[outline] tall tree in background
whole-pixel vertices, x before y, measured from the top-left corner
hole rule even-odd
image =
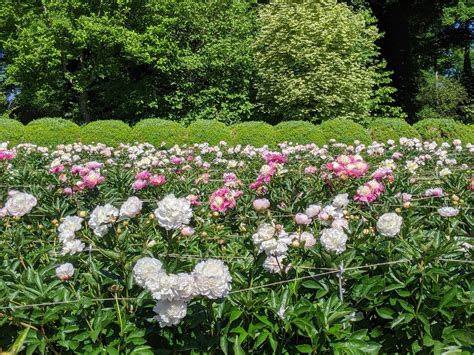
[[[339,3],[335,0],[321,0],[309,2],[275,1],[261,8],[259,21],[260,31],[255,42],[257,73],[257,96],[263,112],[271,116],[273,121],[303,119],[316,122],[339,117],[361,120],[366,119],[374,108],[371,102],[375,92],[381,97],[390,96],[390,92],[374,89],[378,85],[382,88],[387,78],[383,74],[383,66],[377,62],[378,49],[374,42],[380,37],[378,31],[366,14],[353,12],[347,5]]]
[[[26,121],[41,116],[64,116],[87,122],[92,119],[114,118],[128,120],[152,116],[188,121],[193,119],[214,117],[226,122],[232,122],[249,117],[253,106],[250,97],[253,68],[251,44],[255,30],[254,2],[250,0],[213,0],[205,1],[183,0],[131,0],[127,1],[75,0],[5,0],[0,8],[0,46],[6,50],[7,70],[7,85],[16,85],[22,90],[15,100],[15,112]]]

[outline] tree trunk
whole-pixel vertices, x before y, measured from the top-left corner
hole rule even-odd
[[[83,119],[85,123],[87,123],[91,121],[91,118],[90,113],[88,107],[88,97],[87,92],[83,91],[80,95],[79,100],[80,112]]]

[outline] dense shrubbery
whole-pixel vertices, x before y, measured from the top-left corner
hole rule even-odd
[[[24,131],[24,126],[19,122],[15,120],[6,118],[2,118],[0,121],[0,142],[8,141],[12,144],[17,144],[23,141]]]
[[[30,122],[25,128],[24,141],[45,146],[50,145],[54,146],[60,144],[72,143],[78,141],[83,130],[78,125],[71,121],[61,118],[42,118]]]
[[[466,126],[461,124],[457,122],[452,119],[425,119],[414,124],[414,127],[419,133],[424,140],[433,140],[438,142],[443,141],[448,141],[457,138],[472,142],[473,136],[470,136],[468,131],[466,131]]]
[[[102,121],[94,121],[82,127],[81,132],[81,141],[85,143],[102,143],[110,145],[117,145],[119,144],[133,141],[132,130],[129,125],[121,121],[113,120],[104,120]]]
[[[372,121],[368,126],[368,131],[372,139],[379,142],[385,142],[390,139],[398,141],[399,138],[406,137],[415,138],[419,138],[420,136],[416,129],[408,124],[406,121],[400,119],[384,118],[380,118]]]
[[[348,144],[352,144],[356,140],[357,140],[363,143],[370,143],[370,137],[362,125],[346,119],[336,119],[323,122],[320,126],[324,138],[327,142],[331,139],[335,139],[336,141]]]
[[[256,146],[271,145],[275,144],[277,140],[275,132],[274,127],[264,122],[253,121],[237,124],[232,126],[233,136],[233,141],[237,144],[241,144],[246,145],[248,144]]]
[[[159,146],[165,142],[167,147],[177,144],[181,145],[187,142],[187,131],[185,127],[177,122],[161,119],[145,119],[138,122],[133,128],[133,137],[136,142],[146,142]]]
[[[214,120],[196,120],[188,126],[187,130],[188,134],[188,139],[189,143],[208,143],[212,145],[218,144],[221,141],[232,142],[232,134],[231,130],[228,126],[221,122]]]
[[[332,139],[351,144],[356,140],[365,143],[372,141],[385,142],[390,139],[397,141],[403,137],[437,141],[459,139],[466,143],[474,143],[474,126],[461,124],[449,119],[436,119],[424,120],[410,127],[404,120],[384,118],[373,120],[365,130],[360,124],[344,119],[327,121],[320,125],[316,125],[302,121],[289,121],[273,126],[263,122],[253,121],[230,126],[214,120],[198,120],[186,128],[177,122],[160,119],[145,119],[137,123],[132,129],[126,124],[120,121],[96,121],[81,127],[69,121],[58,118],[47,118],[33,121],[25,127],[20,122],[9,119],[0,119],[0,141],[9,141],[15,144],[21,142],[30,142],[48,146],[53,146],[62,143],[68,143],[80,140],[86,143],[99,142],[115,146],[121,143],[132,142],[147,142],[159,146],[163,143],[167,146],[207,142],[213,144],[223,141],[234,144],[261,146],[266,145],[272,146],[285,141],[295,143],[315,143],[321,146],[328,143]]]
[[[302,144],[311,143],[315,143],[322,146],[326,142],[324,138],[322,130],[316,126],[308,122],[304,121],[288,121],[277,124],[274,128],[278,142],[285,142],[283,141],[298,143]]]

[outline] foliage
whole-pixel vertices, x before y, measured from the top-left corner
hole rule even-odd
[[[102,143],[115,146],[121,143],[125,143],[133,141],[132,129],[124,122],[116,120],[104,120],[100,121],[94,121],[82,127],[80,135],[81,137],[81,141],[88,144],[95,143]]]
[[[23,141],[24,131],[24,126],[18,121],[12,119],[4,118],[0,118],[0,142],[4,142],[9,141],[10,143],[15,145],[20,143]]]
[[[353,144],[357,140],[363,143],[367,143],[371,140],[369,135],[364,128],[364,127],[359,124],[349,120],[343,119],[334,119],[336,120],[325,121],[320,125],[324,138],[328,141],[331,139],[335,139],[336,141],[348,144]]]
[[[464,141],[469,140],[465,143],[470,143],[474,142],[474,135],[472,135],[472,130],[468,129],[469,126],[462,125],[451,119],[425,119],[414,124],[414,126],[421,135],[423,139],[437,142],[456,139],[463,139]]]
[[[380,37],[377,28],[360,13],[353,13],[349,7],[334,0],[325,0],[312,2],[274,2],[261,8],[259,21],[261,29],[255,41],[256,61],[258,76],[257,86],[259,102],[263,105],[263,111],[284,120],[302,119],[317,122],[334,118],[351,118],[355,120],[368,116],[373,87],[386,79],[378,75],[375,60],[379,52],[374,42]]]
[[[26,0],[18,7],[15,0],[5,0],[0,9],[0,47],[5,48],[7,65],[5,86],[13,85],[22,88],[14,103],[16,114],[26,120],[39,116],[60,115],[87,122],[92,119],[107,118],[129,120],[133,117],[165,117],[188,122],[196,118],[207,118],[211,115],[229,123],[236,122],[249,116],[252,109],[250,101],[250,81],[253,72],[251,43],[255,29],[253,1],[221,1],[167,0],[163,1],[141,0],[102,2],[71,0],[52,0],[45,2]]]
[[[473,201],[471,172],[461,169],[461,164],[472,165],[472,156],[464,146],[460,150],[429,145],[412,146],[412,141],[389,150],[358,146],[356,150],[369,165],[369,171],[361,177],[337,177],[323,167],[341,154],[354,154],[353,150],[330,144],[327,149],[319,151],[305,146],[284,150],[288,163],[274,165],[277,171],[266,184],[267,191],[254,191],[247,186],[267,164],[265,152],[251,147],[236,152],[214,147],[161,150],[161,166],[143,165],[144,158],[156,158],[157,150],[140,147],[118,148],[75,146],[70,153],[79,157],[74,161],[61,150],[48,152],[17,147],[15,159],[0,163],[10,168],[0,170],[0,202],[7,199],[9,190],[22,186],[22,190],[36,196],[38,203],[31,212],[21,217],[5,216],[0,217],[0,308],[0,347],[11,353],[147,354],[160,353],[288,354],[313,353],[358,354],[371,353],[472,353],[473,277],[471,239],[474,220],[470,211]],[[154,319],[152,295],[137,285],[133,277],[133,268],[137,260],[145,256],[159,258],[168,273],[190,272],[199,261],[214,258],[223,260],[232,275],[232,291],[225,298],[213,300],[198,296],[189,303],[186,316],[176,326],[161,328]],[[338,254],[325,249],[319,236],[328,221],[317,216],[306,225],[296,225],[294,215],[315,203],[336,211],[334,197],[346,192],[350,199],[341,214],[348,222],[346,250]],[[306,249],[298,239],[288,247],[287,259],[279,273],[270,273],[262,266],[266,257],[254,243],[253,235],[262,223],[273,223],[289,234],[305,232],[313,234],[318,242]],[[176,231],[165,231],[154,216],[157,201],[171,193],[181,197],[196,193],[202,204],[192,208],[194,235],[185,237]],[[57,158],[64,165],[69,184],[79,177],[68,174],[73,165],[113,160],[100,170],[106,180],[95,188],[68,196],[63,193],[64,179],[48,171]],[[118,208],[131,194],[143,200],[143,209],[136,217],[111,220],[108,232],[100,238],[94,234],[87,223],[95,206],[109,204]],[[402,153],[393,170],[393,179],[382,180],[386,190],[374,204],[359,204],[351,198],[374,170],[385,166],[395,151]],[[225,183],[223,173],[237,174],[236,186],[243,192],[233,209],[218,214],[210,209],[208,199],[214,191]],[[75,233],[88,247],[81,253],[62,255],[58,227],[66,216],[83,216],[82,228]],[[145,168],[152,173],[164,173],[168,179],[164,185],[136,191],[131,188],[135,174]],[[378,229],[377,220],[388,211],[404,218],[399,233],[391,237],[383,236]],[[209,169],[196,159],[186,163],[190,169],[176,169],[171,157],[185,158],[190,154],[218,163]],[[76,272],[68,281],[61,281],[55,274],[55,268],[66,262],[73,263]],[[454,153],[458,159],[453,165],[438,166],[437,159],[425,160],[413,174],[410,163],[428,155],[436,156],[446,164]],[[253,200],[262,196],[270,200],[270,208],[259,212],[253,208]],[[455,217],[442,217],[437,209],[451,205],[459,211]],[[425,191],[437,187],[444,189],[440,197],[426,198]],[[301,172],[316,161],[321,169],[310,175]],[[430,179],[435,171],[447,167],[452,173]],[[412,202],[403,205],[399,192],[412,195]],[[207,183],[195,183],[204,173],[213,175]],[[227,167],[231,161],[239,163],[237,169]]]
[[[157,147],[161,146],[162,143],[167,143],[164,145],[169,147],[175,144],[183,144],[187,142],[187,133],[186,128],[177,122],[161,119],[145,119],[138,122],[133,128],[133,136],[135,141],[149,143],[153,144]]]
[[[405,121],[400,119],[390,118],[379,118],[372,121],[369,125],[367,130],[370,135],[372,139],[378,142],[385,142],[391,139],[397,141],[402,137],[409,138],[416,138],[420,137],[420,135],[415,128],[411,126]]]
[[[196,120],[187,127],[188,139],[188,143],[208,143],[212,145],[216,145],[221,141],[232,142],[232,136],[231,129],[223,123],[215,120]]]
[[[61,118],[42,118],[30,122],[29,124],[25,126],[25,131],[24,140],[27,142],[44,146],[55,146],[59,144],[66,144],[78,141],[81,130],[78,125],[68,120]]]
[[[436,73],[435,74],[425,73],[425,80],[419,90],[417,97],[417,99],[422,109],[419,115],[421,119],[441,117],[458,117],[459,113],[459,107],[468,100],[468,95],[463,85],[457,80],[453,78],[441,76]],[[433,112],[435,116],[429,117],[426,112]]]
[[[257,121],[249,121],[232,126],[233,137],[233,141],[237,144],[247,145],[251,145],[259,147],[266,145],[272,146],[276,143],[276,138],[275,131],[274,127],[266,123]]]
[[[320,129],[316,126],[308,122],[302,121],[286,121],[288,122],[283,122],[275,126],[274,128],[278,142],[283,142],[285,141],[302,144],[317,143],[315,144],[321,145],[325,144],[325,140]]]

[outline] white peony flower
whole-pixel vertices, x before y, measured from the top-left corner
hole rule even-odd
[[[169,275],[164,272],[160,273],[152,274],[149,278],[145,279],[145,289],[149,290],[155,300],[173,300],[178,298],[176,289],[177,281],[178,281],[177,276],[173,274],[169,274]]]
[[[341,209],[345,207],[349,204],[348,194],[346,193],[342,194],[337,194],[333,200],[332,204],[334,207],[341,208]]]
[[[443,169],[439,172],[439,176],[442,177],[446,176],[451,174],[451,170],[449,168],[445,168]]]
[[[157,219],[159,225],[167,230],[177,229],[185,225],[189,224],[192,217],[192,211],[190,203],[186,198],[177,198],[172,194],[165,196],[161,201],[158,202],[158,208],[154,212]]]
[[[349,226],[348,221],[344,218],[338,218],[334,220],[331,225],[331,228],[338,229],[343,230],[341,231],[348,230],[349,230]]]
[[[137,261],[133,269],[134,278],[137,284],[142,287],[145,287],[145,283],[147,279],[149,279],[153,276],[164,272],[162,268],[162,263],[157,259],[149,257],[143,257]]]
[[[27,193],[19,192],[14,191],[9,193],[9,197],[5,205],[6,210],[11,216],[15,216],[20,217],[25,215],[31,211],[37,204],[37,199],[32,195]]]
[[[61,224],[59,225],[58,230],[59,233],[65,235],[70,235],[74,236],[75,232],[79,231],[80,230],[82,226],[81,226],[83,219],[77,216],[67,216]]]
[[[313,218],[317,216],[320,212],[321,211],[321,207],[322,206],[313,204],[309,206],[308,207],[305,211],[305,213],[309,218]]]
[[[267,271],[271,273],[282,273],[283,271],[287,272],[290,266],[285,266],[284,261],[285,260],[287,256],[285,255],[281,255],[279,256],[267,256],[263,264],[263,268]]]
[[[166,300],[158,301],[153,309],[153,311],[158,314],[153,318],[158,321],[161,327],[176,325],[186,316],[187,312],[187,306],[186,302],[179,300],[170,301]]]
[[[211,299],[221,298],[227,295],[231,289],[231,284],[232,278],[226,265],[221,260],[210,259],[198,263],[194,269],[193,273],[198,293]]]
[[[439,208],[438,211],[439,215],[443,217],[453,217],[459,214],[459,209],[458,209],[451,207],[441,207],[443,208]]]
[[[178,273],[176,276],[176,283],[175,287],[176,297],[175,299],[186,301],[190,301],[193,297],[197,295],[195,280],[192,274],[186,273]]]
[[[95,235],[100,237],[104,236],[107,232],[111,224],[115,221],[119,214],[119,210],[109,204],[104,205],[106,206],[97,206],[91,214],[89,221],[89,225],[92,229]]]
[[[400,232],[401,226],[403,222],[403,218],[398,215],[399,214],[393,213],[386,213],[379,217],[376,226],[378,231],[381,235],[386,236],[392,237],[396,235]]]
[[[346,250],[347,235],[342,231],[338,229],[331,228],[327,228],[322,230],[320,239],[322,244],[326,250],[336,252],[336,254],[340,254]]]
[[[74,270],[75,272],[74,266],[70,263],[65,263],[56,268],[56,275],[60,280],[65,281],[71,279],[74,274]]]
[[[122,205],[119,213],[120,217],[125,218],[132,218],[136,216],[141,211],[142,207],[142,202],[138,197],[134,196],[132,196],[127,199]]]
[[[68,240],[64,241],[62,251],[62,255],[64,255],[68,254],[72,255],[76,253],[84,251],[85,245],[81,240],[73,239],[72,240]]]
[[[312,234],[308,232],[302,232],[299,236],[299,241],[300,241],[304,243],[304,248],[306,249],[310,248],[316,244],[316,240],[313,234]]]
[[[255,245],[258,246],[263,242],[274,238],[276,231],[275,227],[273,225],[266,223],[264,223],[260,225],[259,226],[256,233],[252,236],[252,239]]]

